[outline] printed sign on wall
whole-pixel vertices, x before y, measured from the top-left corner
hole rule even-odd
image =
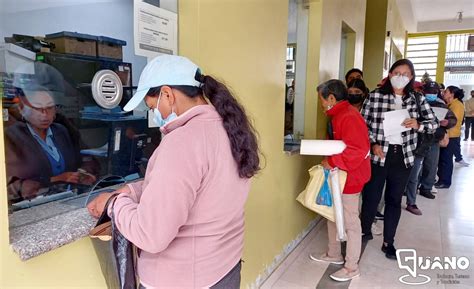
[[[153,58],[161,54],[177,54],[177,44],[178,40],[177,29],[177,14],[161,8],[156,4],[148,0],[134,0],[134,36],[135,54],[151,58]]]

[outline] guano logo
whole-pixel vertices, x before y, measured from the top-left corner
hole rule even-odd
[[[418,269],[425,270],[432,270],[436,269],[443,270],[465,270],[469,268],[470,262],[467,257],[417,257],[417,252],[413,249],[398,249],[396,252],[398,265],[400,269],[405,270],[409,273],[404,275],[399,278],[399,282],[409,285],[419,285],[426,284],[432,280],[429,276],[422,274],[417,274]]]

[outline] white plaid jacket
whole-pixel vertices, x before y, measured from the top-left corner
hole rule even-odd
[[[402,97],[402,108],[408,110],[410,117],[418,119],[423,118],[424,120],[420,122],[420,127],[418,131],[414,129],[409,130],[402,133],[404,161],[407,168],[413,166],[415,157],[414,152],[416,148],[418,139],[418,132],[422,132],[433,133],[439,127],[439,123],[430,106],[422,94],[418,94],[422,116],[419,116],[415,98],[415,92],[412,92]],[[395,110],[395,96],[392,94],[382,94],[378,89],[371,93],[365,101],[361,112],[367,124],[369,133],[369,138],[372,145],[377,144],[381,145],[385,156],[389,148],[389,142],[385,139],[383,127],[384,112]],[[371,154],[372,163],[382,166],[384,166],[385,160]]]

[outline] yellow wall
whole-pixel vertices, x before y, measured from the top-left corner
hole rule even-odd
[[[319,28],[322,30],[321,38],[320,69],[319,67],[320,81],[325,81],[334,78],[338,78],[339,74],[339,65],[341,41],[342,22],[344,21],[356,34],[354,58],[354,67],[362,68],[363,61],[365,25],[365,20],[366,0],[324,0],[322,10],[322,27]]]
[[[306,139],[313,139],[324,136],[320,135],[324,132],[325,124],[325,118],[321,115],[320,108],[318,105],[318,97],[316,92],[316,88],[319,82],[320,52],[321,47],[322,21],[323,16],[322,15],[323,10],[322,5],[322,1],[315,0],[309,1],[308,26],[308,37],[307,60],[306,83],[305,106],[305,112],[304,135]],[[317,131],[322,132],[317,136]]]
[[[355,49],[356,37],[356,33],[351,31],[352,32],[347,33],[346,35],[347,39],[347,43],[345,51],[345,57],[344,64],[345,62],[344,72],[344,76],[347,71],[348,71],[354,67],[355,59]],[[360,60],[363,57],[359,57]]]
[[[364,50],[364,80],[369,88],[374,89],[379,82],[388,74],[388,69],[390,68],[391,42],[397,47],[400,53],[404,54],[406,43],[406,31],[398,8],[396,4],[396,0],[367,0],[366,26],[365,31],[366,36]],[[385,52],[388,58],[386,70],[384,64]]]
[[[382,79],[384,55],[385,43],[387,12],[388,4],[388,0],[367,0],[367,5],[365,33],[364,54],[363,62],[364,72],[364,79],[367,86],[371,89],[375,88],[378,82]]]
[[[385,44],[385,50],[390,56],[391,50],[391,40],[402,54],[403,54],[405,50],[406,42],[406,30],[403,24],[403,21],[398,8],[396,4],[396,0],[389,0],[388,5],[388,10],[386,23],[387,23],[386,27],[386,31],[390,31],[390,36],[386,37]]]
[[[365,23],[366,0],[309,0],[309,22],[308,45],[308,56],[307,81],[305,115],[305,138],[325,138],[326,125],[327,121],[325,116],[320,106],[316,105],[318,101],[316,90],[318,84],[333,78],[338,78],[341,47],[341,33],[343,20],[355,33],[355,42],[353,54],[354,63],[352,67],[362,68],[363,62]]]
[[[251,284],[273,261],[276,255],[281,254],[285,246],[303,230],[315,216],[300,206],[295,200],[298,193],[304,188],[307,178],[307,170],[312,162],[300,156],[287,156],[282,152],[283,142],[282,133],[284,121],[285,57],[286,53],[288,1],[262,0],[226,1],[204,0],[182,0],[179,5],[180,21],[180,54],[190,57],[203,67],[204,73],[211,74],[223,79],[231,87],[252,118],[260,136],[260,145],[266,160],[266,167],[254,181],[246,209],[246,225],[242,287]]]

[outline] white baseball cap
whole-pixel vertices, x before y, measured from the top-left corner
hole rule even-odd
[[[124,107],[124,111],[131,111],[139,107],[138,109],[145,108],[144,99],[150,88],[158,87],[164,85],[182,85],[200,87],[201,83],[195,79],[196,73],[199,69],[198,66],[185,57],[173,55],[162,55],[155,58],[146,65],[141,74],[139,81],[137,90],[131,99]]]

